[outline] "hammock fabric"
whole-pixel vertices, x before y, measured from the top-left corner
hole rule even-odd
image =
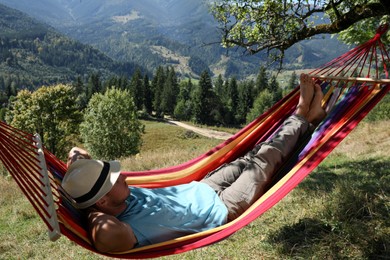
[[[224,239],[250,223],[278,202],[304,179],[349,133],[390,90],[390,82],[387,69],[389,58],[387,51],[380,38],[387,30],[387,26],[381,26],[374,38],[362,45],[357,47],[310,73],[321,86],[325,94],[323,104],[329,114],[311,136],[301,142],[299,148],[276,174],[273,184],[264,195],[237,219],[217,228],[157,244],[134,249],[116,254],[104,254],[111,257],[130,258],[150,258],[179,253],[206,246]],[[97,253],[90,241],[82,213],[74,208],[70,200],[59,185],[66,171],[66,165],[41,146],[39,137],[22,131],[0,122],[0,160],[13,177],[42,219],[48,227],[50,238],[54,241],[62,234],[83,247]],[[154,188],[175,185],[201,179],[210,171],[245,154],[258,143],[268,140],[278,129],[286,118],[294,113],[299,97],[299,86],[267,111],[249,124],[231,138],[203,155],[180,165],[167,168],[140,172],[123,172],[127,177],[128,185]]]

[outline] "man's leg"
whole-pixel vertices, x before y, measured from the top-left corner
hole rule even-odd
[[[295,115],[286,120],[283,126],[277,134],[273,137],[271,141],[259,144],[253,150],[243,157],[233,162],[222,167],[210,176],[201,181],[206,183],[214,189],[227,207],[229,212],[228,219],[233,220],[241,214],[261,196],[265,191],[265,189],[271,180],[274,174],[280,167],[283,162],[293,150],[298,140],[308,129],[309,123],[302,117]]]
[[[301,77],[301,90],[299,104],[295,115],[286,120],[283,126],[270,142],[264,143],[259,145],[244,157],[237,160],[218,169],[208,176],[202,181],[208,184],[217,192],[228,208],[229,212],[229,220],[235,219],[263,194],[272,177],[285,159],[293,150],[299,138],[308,130],[309,122],[317,122],[325,116],[325,111],[321,108],[322,92],[318,85],[314,86],[313,81],[304,73]]]

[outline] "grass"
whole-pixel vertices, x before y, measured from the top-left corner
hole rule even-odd
[[[362,123],[296,188],[279,203],[256,220],[227,239],[211,246],[164,258],[169,259],[387,259],[390,254],[390,219],[389,215],[390,199],[390,161],[388,153],[390,138],[389,121],[374,123]],[[48,241],[45,227],[11,178],[3,174],[0,179],[0,259],[105,259],[99,255],[92,253],[62,237],[55,243]],[[146,131],[143,147],[138,155],[122,160],[125,169],[139,170],[169,166],[187,161],[215,146],[222,141],[204,138],[177,127],[156,122],[146,122]]]

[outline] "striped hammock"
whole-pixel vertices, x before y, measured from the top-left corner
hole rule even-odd
[[[284,164],[276,174],[273,182],[266,193],[238,218],[220,227],[168,241],[119,253],[104,255],[121,258],[149,258],[185,252],[212,244],[228,237],[257,218],[283,198],[307,176],[348,134],[390,90],[390,82],[388,75],[389,56],[380,38],[387,30],[387,26],[382,26],[378,30],[374,38],[362,45],[357,47],[310,73],[321,86],[325,94],[323,104],[329,114],[318,127],[313,134],[300,142],[300,147]],[[85,219],[81,213],[73,207],[69,199],[59,185],[66,171],[66,165],[43,147],[38,135],[31,135],[0,122],[0,159],[47,226],[50,238],[54,241],[62,234],[83,247],[95,252],[88,235]],[[258,143],[268,140],[278,129],[286,118],[294,113],[299,97],[299,86],[271,108],[229,139],[199,157],[177,166],[161,169],[139,172],[123,172],[127,177],[128,185],[154,188],[175,185],[201,179],[210,171],[245,154]]]

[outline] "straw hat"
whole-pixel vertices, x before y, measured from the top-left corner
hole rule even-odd
[[[61,187],[73,198],[77,207],[83,209],[91,206],[109,192],[120,175],[120,163],[117,161],[111,161],[107,162],[98,160],[80,159],[70,165],[62,181]]]

